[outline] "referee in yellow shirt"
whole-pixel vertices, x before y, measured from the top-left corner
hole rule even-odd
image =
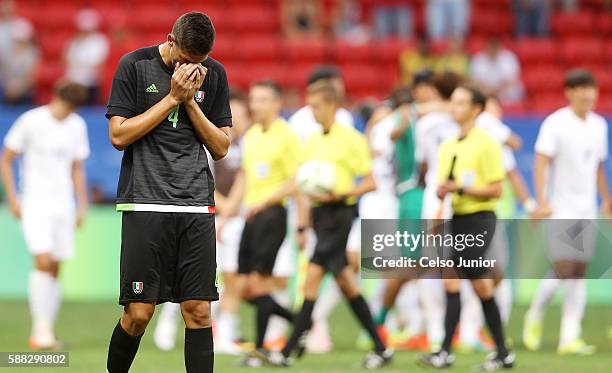
[[[300,161],[300,142],[297,136],[280,115],[282,104],[282,90],[276,82],[269,80],[263,80],[252,85],[249,95],[249,106],[255,123],[248,129],[243,138],[243,153],[241,169],[236,178],[236,195],[230,195],[226,213],[231,215],[236,211],[241,201],[246,211],[246,219],[241,238],[238,257],[238,272],[237,291],[242,295],[248,286],[250,302],[256,306],[256,349],[262,349],[267,325],[271,315],[276,314],[292,322],[294,315],[275,301],[271,296],[274,286],[272,274],[277,255],[287,233],[286,199],[295,192],[294,176]]]
[[[298,358],[303,352],[303,338],[311,326],[311,317],[322,279],[327,272],[332,273],[340,289],[349,302],[353,312],[375,343],[375,350],[367,354],[363,364],[365,368],[376,368],[384,365],[391,361],[394,352],[387,348],[378,335],[371,313],[356,283],[354,270],[349,266],[346,255],[346,245],[353,221],[358,215],[356,203],[358,197],[377,188],[371,172],[372,160],[365,137],[355,129],[335,123],[335,114],[340,102],[339,94],[333,86],[326,82],[317,82],[308,87],[307,98],[316,120],[323,126],[323,132],[312,136],[307,142],[304,151],[304,160],[320,160],[335,164],[335,184],[333,191],[321,197],[311,198],[313,228],[318,239],[308,267],[305,284],[303,306],[295,321],[293,332],[282,352],[270,352],[267,357],[269,362],[275,365],[286,366],[290,364],[289,356],[294,349],[298,349]],[[303,236],[305,227],[301,226],[299,230]],[[354,183],[357,177],[361,177],[360,182]]]
[[[511,368],[514,364],[515,356],[507,350],[499,310],[494,298],[494,281],[490,276],[486,277],[490,269],[480,265],[466,265],[473,260],[483,259],[495,232],[496,218],[494,211],[502,190],[502,182],[505,176],[502,160],[502,151],[497,141],[475,125],[476,118],[484,110],[486,98],[478,89],[465,85],[457,88],[453,93],[451,99],[451,114],[460,126],[460,133],[458,137],[451,138],[443,143],[439,151],[438,197],[443,200],[450,193],[454,214],[451,221],[451,230],[455,244],[451,249],[451,259],[454,263],[455,274],[443,280],[447,293],[447,301],[445,323],[445,336],[441,349],[434,353],[421,356],[419,361],[426,366],[437,368],[448,368],[454,361],[454,357],[451,353],[451,344],[460,316],[460,289],[462,278],[471,280],[474,290],[481,300],[486,321],[496,345],[497,353],[491,355],[478,369],[486,371]],[[470,236],[474,237],[469,245],[467,239],[460,245],[460,239]]]

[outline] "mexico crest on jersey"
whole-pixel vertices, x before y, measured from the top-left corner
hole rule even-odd
[[[194,95],[196,102],[201,103],[204,101],[205,96],[205,92],[203,91],[196,91],[195,95]]]
[[[141,294],[143,290],[143,282],[133,282],[132,284],[133,292],[136,294]]]

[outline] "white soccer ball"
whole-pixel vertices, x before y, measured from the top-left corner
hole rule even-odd
[[[306,195],[311,196],[318,196],[332,191],[335,185],[335,165],[329,162],[317,160],[309,160],[302,164],[299,168],[297,172],[296,178],[299,190]]]

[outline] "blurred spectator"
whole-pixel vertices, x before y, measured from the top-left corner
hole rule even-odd
[[[459,38],[451,38],[447,46],[443,55],[439,58],[435,68],[436,72],[452,72],[462,76],[467,76],[469,72],[469,58],[463,47],[463,41]]]
[[[33,103],[33,88],[35,80],[37,67],[39,63],[39,51],[32,41],[34,31],[32,25],[23,19],[18,19],[13,22],[10,37],[12,41],[10,52],[2,56],[1,66],[1,79],[4,101],[7,104],[20,105],[28,105]]]
[[[9,55],[12,48],[12,40],[13,24],[20,18],[15,15],[14,6],[14,1],[10,0],[4,0],[0,2],[0,56],[5,56]]]
[[[322,5],[320,0],[284,0],[282,4],[282,23],[284,35],[288,38],[315,38],[322,36],[322,22],[323,14]]]
[[[549,24],[551,0],[513,0],[513,6],[516,24],[515,29],[516,34],[520,37],[525,36],[546,36],[549,32]]]
[[[65,55],[65,59],[67,67],[66,78],[72,81],[88,87],[88,95],[87,104],[93,104],[98,102],[99,94],[99,88],[101,71],[109,53],[109,42],[105,35],[98,31],[101,20],[98,12],[91,9],[85,9],[76,14],[75,21],[78,32],[70,42]]]
[[[568,11],[574,11],[578,9],[579,5],[579,0],[556,0],[557,2],[563,10]]]
[[[425,70],[434,70],[438,62],[438,58],[432,52],[429,43],[423,39],[419,39],[417,42],[417,49],[411,48],[407,49],[401,52],[399,58],[400,76],[402,84],[410,85],[413,79],[413,75],[418,71]]]
[[[463,39],[467,33],[470,5],[469,0],[427,0],[426,10],[427,30],[429,38],[436,41],[450,37],[458,37]]]
[[[356,43],[366,43],[370,38],[370,31],[368,27],[361,22],[362,18],[362,10],[360,2],[356,0],[341,0],[336,3],[333,18],[333,26],[336,37]]]
[[[413,36],[414,27],[412,7],[407,3],[395,1],[388,2],[382,1],[374,3],[372,10],[375,36],[380,39],[391,37],[406,39]]]
[[[502,46],[500,41],[496,36],[489,39],[485,50],[478,53],[472,59],[470,71],[472,79],[490,94],[496,95],[502,103],[510,103],[522,100],[524,95],[523,85],[520,79],[520,66],[519,61],[516,55]]]

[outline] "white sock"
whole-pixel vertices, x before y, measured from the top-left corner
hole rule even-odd
[[[265,336],[265,341],[274,341],[284,336],[288,326],[288,321],[276,315],[272,315],[269,321]],[[291,309],[291,297],[288,291],[286,290],[275,291],[272,295],[276,302],[280,305],[288,309]]]
[[[336,282],[332,280],[328,282],[328,284],[323,291],[316,303],[313,312],[313,320],[317,323],[323,322],[327,323],[327,321],[332,313],[343,298],[343,296]]]
[[[461,312],[460,319],[459,338],[461,342],[470,345],[476,343],[480,340],[480,332],[484,324],[484,319],[481,302],[474,290],[471,283],[467,280],[462,280],[460,296],[461,298]]]
[[[444,322],[446,302],[445,293],[442,280],[438,279],[423,278],[423,279],[418,280],[419,291],[421,303],[423,307],[423,312],[426,320],[427,334],[429,340],[432,345],[437,345],[441,344],[444,337]]]
[[[503,279],[498,285],[495,294],[495,298],[499,309],[502,322],[505,325],[507,325],[509,321],[511,313],[513,301],[513,297],[512,286],[511,281],[507,279]]]
[[[423,312],[419,300],[419,293],[418,284],[414,281],[410,281],[403,286],[396,301],[396,307],[401,318],[402,323],[406,325],[408,331],[411,336],[422,334],[424,327]]]
[[[34,269],[30,274],[29,279],[29,304],[32,321],[32,327],[31,336],[41,343],[53,343],[55,339],[53,331],[53,326],[59,310],[61,298],[61,294],[59,282],[53,276],[48,273]]]
[[[561,281],[557,278],[552,278],[552,275],[551,278],[547,278],[542,280],[539,285],[538,289],[532,301],[531,305],[527,314],[527,317],[538,321],[543,319],[545,309],[548,305],[552,299],[558,289],[561,285]]]
[[[180,311],[180,304],[176,303],[167,302],[162,306],[158,320],[158,323],[166,322],[169,323],[177,323],[178,315]]]
[[[215,335],[216,339],[216,343],[222,344],[223,343],[231,343],[239,338],[238,334],[239,326],[239,319],[237,315],[227,312],[220,311],[218,316],[216,320],[216,331]]]
[[[565,291],[562,306],[561,328],[559,346],[563,346],[569,343],[573,342],[581,336],[581,325],[586,303],[586,281],[583,279],[569,279],[567,280],[563,280]]]

